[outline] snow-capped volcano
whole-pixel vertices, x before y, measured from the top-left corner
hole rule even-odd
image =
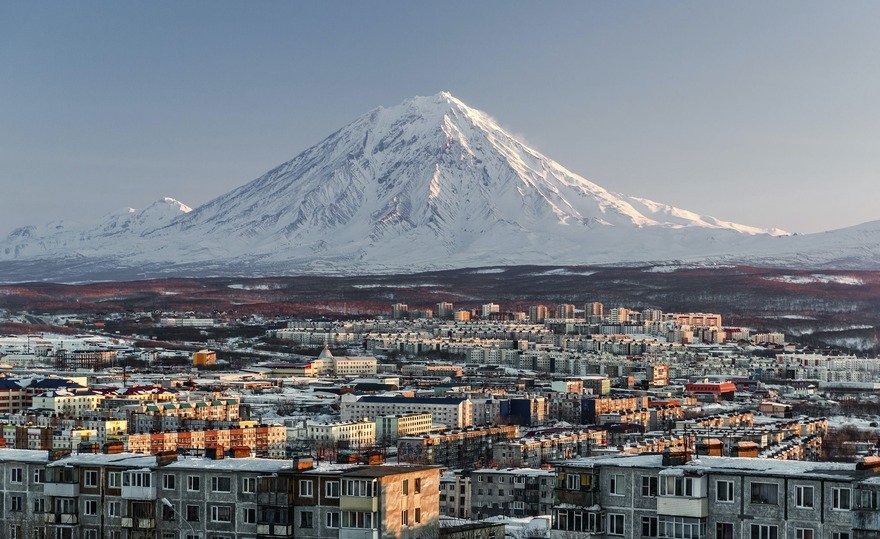
[[[375,109],[268,173],[193,210],[172,199],[164,199],[143,210],[109,214],[98,225],[71,227],[65,224],[15,230],[0,246],[0,261],[19,262],[42,259],[48,267],[63,267],[66,260],[87,258],[110,271],[138,268],[139,274],[350,272],[398,272],[483,265],[632,263],[719,257],[763,246],[786,232],[741,225],[644,199],[613,193],[567,169],[517,140],[486,115],[445,92],[427,97],[415,97],[393,107]]]

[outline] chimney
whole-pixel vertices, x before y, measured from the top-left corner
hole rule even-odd
[[[225,452],[223,446],[217,445],[207,446],[205,449],[205,455],[208,459],[215,460],[221,460],[225,457]]]
[[[734,449],[735,454],[734,455],[735,457],[748,458],[757,458],[759,455],[759,448],[757,444],[753,442],[738,442]]]
[[[103,445],[103,454],[118,454],[124,452],[124,442],[108,442]]]
[[[293,458],[294,469],[298,471],[310,470],[314,468],[314,458],[309,455],[301,455]]]
[[[880,457],[876,456],[865,456],[862,460],[857,463],[856,469],[861,470],[867,470],[875,473],[880,472]]]
[[[712,438],[701,441],[698,445],[698,454],[705,456],[723,456],[723,442],[718,439]]]
[[[157,460],[157,465],[161,467],[177,461],[178,456],[176,451],[168,450],[170,451],[161,451],[156,454]]]
[[[230,453],[230,458],[246,458],[250,457],[251,453],[251,449],[247,446],[236,446],[231,448]]]

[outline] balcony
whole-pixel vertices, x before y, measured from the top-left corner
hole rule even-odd
[[[79,482],[48,482],[43,485],[43,495],[50,497],[74,498],[79,496]]]
[[[266,524],[257,524],[257,534],[263,536],[290,537],[293,532],[293,525]]]
[[[142,529],[155,529],[156,525],[155,519],[149,518],[143,518],[123,517],[121,520],[121,525],[123,528]]]
[[[57,522],[58,520],[58,515],[57,515],[53,513],[44,513],[43,516],[43,521],[48,524],[53,524]]]
[[[699,518],[704,518],[708,517],[708,499],[703,497],[658,496],[657,501],[657,515]]]
[[[56,515],[57,519],[56,523],[66,525],[74,525],[78,524],[78,514],[73,514],[62,513]]]
[[[121,496],[123,499],[136,500],[156,500],[156,490],[155,486],[127,486],[123,485],[121,489]]]

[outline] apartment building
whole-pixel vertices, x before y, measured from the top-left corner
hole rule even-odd
[[[293,513],[294,537],[317,538],[329,537],[360,538],[365,537],[397,539],[437,537],[439,524],[439,468],[428,466],[358,466],[341,470],[327,471],[320,468],[293,471]]]
[[[453,468],[463,468],[486,465],[492,461],[492,449],[496,444],[516,438],[519,434],[519,427],[512,425],[465,429],[419,436],[400,437],[398,441],[398,461],[407,463],[437,465]]]
[[[381,416],[376,418],[376,438],[383,443],[395,443],[402,436],[413,436],[427,433],[433,431],[433,421],[432,414],[428,413],[422,413],[418,414],[412,414]]]
[[[372,421],[365,421],[322,423],[307,421],[305,425],[305,439],[316,444],[327,446],[337,446],[355,448],[374,445],[377,438],[376,423]]]
[[[54,459],[50,452],[0,448],[0,507],[6,521],[0,531],[0,536],[12,539],[48,538],[57,539],[251,539],[257,537],[436,538],[439,515],[439,468],[424,466],[357,466],[331,465],[331,470],[314,469],[312,459],[278,460],[251,458],[181,458],[173,454],[149,456],[126,453],[81,453]]]
[[[440,482],[440,492],[439,501],[441,514],[446,516],[465,519],[469,519],[471,515],[471,475],[470,471],[459,469],[445,470],[441,475]]]
[[[505,441],[494,444],[492,451],[492,462],[499,466],[526,467],[538,467],[554,460],[571,458],[589,455],[592,450],[605,447],[607,443],[606,431],[602,429],[585,429],[576,431],[550,432],[527,437],[516,440]]]
[[[366,395],[362,396],[348,394],[342,396],[340,404],[341,421],[350,421],[365,418],[375,421],[378,416],[413,414],[418,413],[428,413],[432,415],[433,421],[454,428],[463,428],[473,425],[473,406],[470,400],[465,398],[450,398],[383,396]]]
[[[668,454],[589,458],[560,463],[556,468],[557,484],[552,537],[563,538],[619,537],[623,538],[664,537],[680,539],[714,538],[719,539],[753,538],[758,539],[853,539],[858,525],[870,530],[877,518],[865,516],[861,511],[877,512],[874,494],[877,481],[877,461],[866,465],[702,456],[689,462]],[[861,491],[869,492],[862,501]]]
[[[86,389],[78,390],[58,389],[60,390],[50,391],[34,396],[32,400],[32,407],[37,409],[48,410],[56,414],[79,416],[87,412],[97,410],[104,399],[104,395]]]
[[[526,468],[506,468],[498,469],[475,469],[471,474],[471,518],[482,519],[494,516],[524,517],[550,514],[554,504],[554,492],[556,481],[556,474],[550,470]]]
[[[48,537],[45,516],[48,506],[43,490],[45,479],[45,470],[49,460],[48,452],[23,449],[0,449],[0,511],[5,521],[0,529],[12,538]]]
[[[156,454],[163,451],[192,450],[204,450],[209,447],[218,446],[228,449],[245,447],[251,450],[256,456],[272,458],[284,458],[286,454],[287,430],[283,425],[253,425],[235,428],[172,431],[126,435],[125,439],[126,449],[133,453]]]

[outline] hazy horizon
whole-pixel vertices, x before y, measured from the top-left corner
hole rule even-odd
[[[880,4],[797,2],[717,4],[691,3],[530,3],[361,4],[188,2],[116,3],[8,2],[0,5],[0,123],[0,236],[19,226],[61,219],[92,221],[123,207],[141,208],[167,195],[195,207],[249,181],[313,145],[373,107],[393,105],[409,97],[447,91],[491,116],[545,155],[611,191],[639,196],[743,224],[807,233],[849,226],[880,218],[874,202],[880,198],[880,145],[878,108],[880,35],[874,30]]]

